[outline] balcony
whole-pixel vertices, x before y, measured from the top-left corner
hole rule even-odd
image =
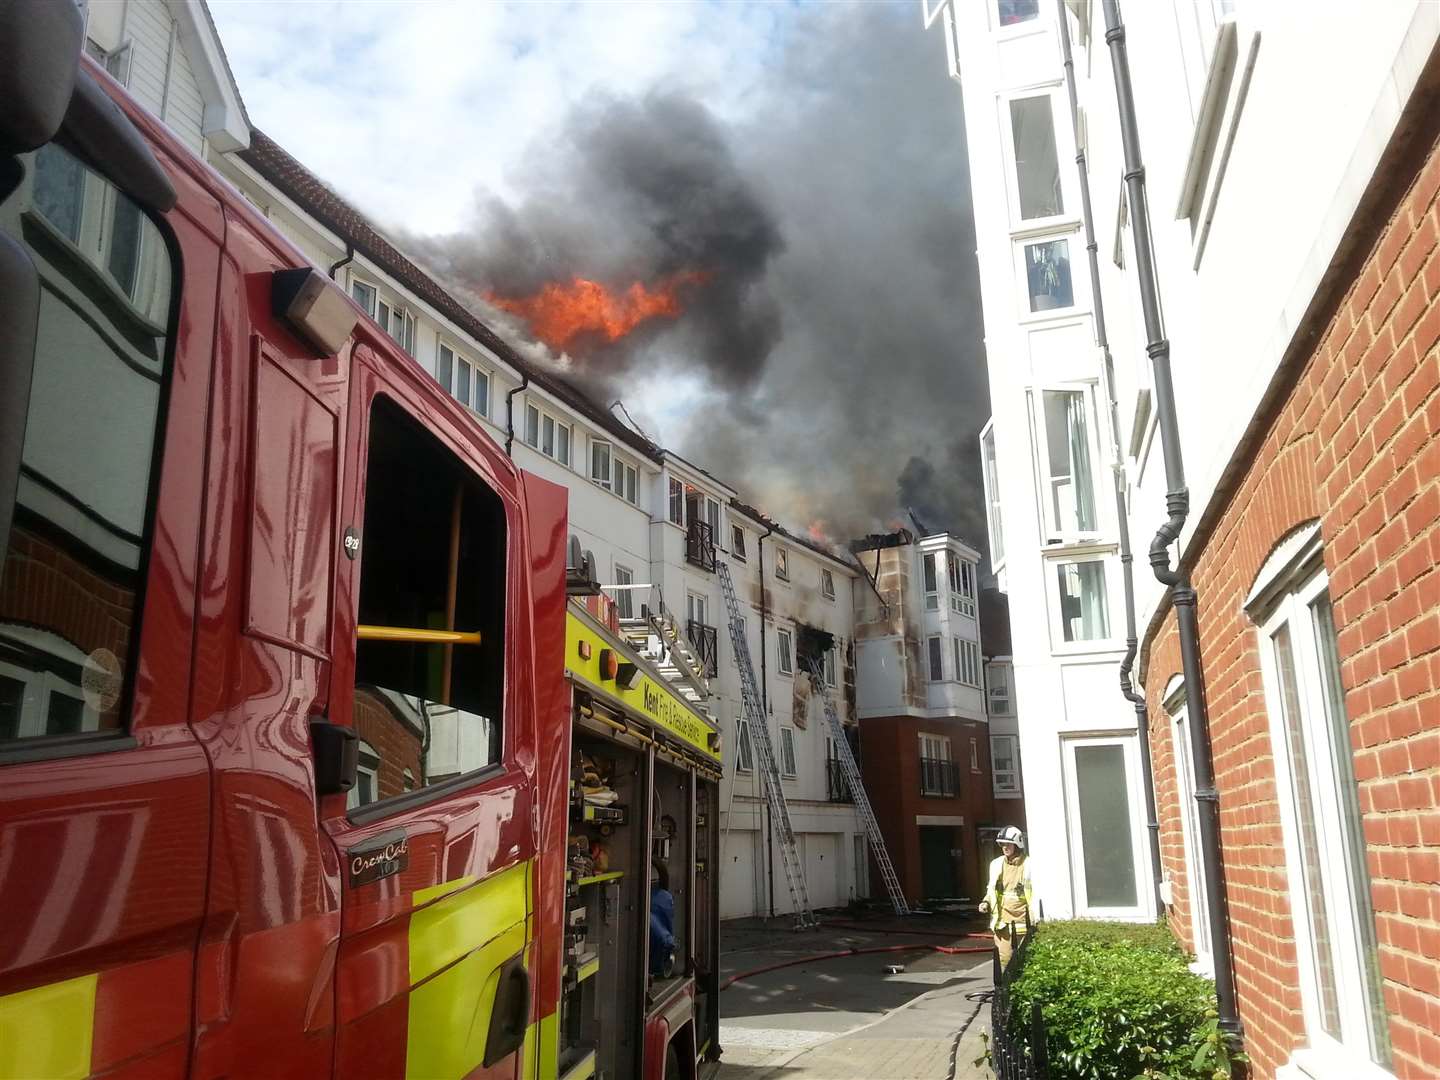
[[[715,678],[718,674],[718,633],[715,627],[691,620],[687,622],[687,636],[701,662],[706,678]]]
[[[831,756],[827,761],[827,781],[828,801],[834,803],[853,803],[854,799],[844,775],[839,759]]]
[[[704,570],[714,573],[716,565],[716,550],[712,526],[707,521],[692,519],[686,532],[686,561]]]
[[[919,759],[921,779],[920,794],[925,797],[952,798],[959,795],[959,768],[953,760],[923,757]]]

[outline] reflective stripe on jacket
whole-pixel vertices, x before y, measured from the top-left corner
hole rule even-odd
[[[990,905],[990,927],[993,931],[1001,925],[1003,902],[1001,879],[1006,857],[1002,854],[994,859],[990,864],[986,897]],[[1034,891],[1029,868],[1028,855],[1022,853],[1021,864],[1022,875],[1020,884],[1021,892],[1028,912],[1034,909]],[[1027,917],[1027,924],[1031,921],[1031,917]]]

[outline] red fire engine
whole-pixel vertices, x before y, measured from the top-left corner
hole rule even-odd
[[[76,6],[52,0],[0,2],[0,920],[0,1079],[43,1077],[699,1077],[718,1059],[716,819],[719,739],[707,715],[643,659],[599,596],[567,545],[566,491],[516,468],[468,414],[249,205],[81,54]]]

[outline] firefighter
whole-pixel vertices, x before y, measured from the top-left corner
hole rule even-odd
[[[1007,966],[1014,947],[1030,927],[1034,893],[1025,846],[1024,834],[1017,827],[1007,826],[995,837],[1003,853],[992,861],[989,871],[987,895],[979,906],[980,913],[991,915],[990,924],[1001,970]]]

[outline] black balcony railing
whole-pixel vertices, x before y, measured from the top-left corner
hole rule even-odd
[[[712,526],[708,522],[701,520],[691,520],[686,535],[686,561],[706,571],[714,572],[716,565],[716,550]]]
[[[831,756],[827,761],[827,779],[828,801],[835,803],[853,803],[854,799],[844,775],[839,759]]]
[[[716,627],[691,620],[687,622],[687,637],[700,659],[706,676],[712,678],[718,676],[718,633]]]
[[[952,760],[921,757],[920,761],[921,783],[921,795],[929,797],[956,797],[959,793],[959,772],[957,764]]]

